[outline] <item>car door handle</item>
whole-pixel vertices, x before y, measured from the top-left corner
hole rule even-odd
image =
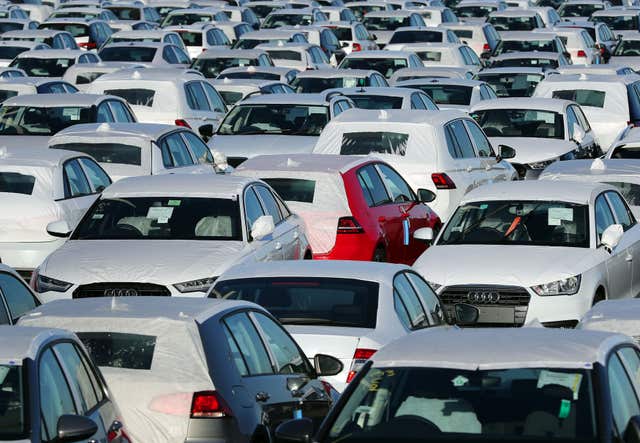
[[[472,173],[473,169],[471,166],[467,166],[466,171],[470,173],[471,171]]]
[[[633,256],[631,254],[627,254],[625,257],[625,261],[630,262],[634,261],[633,260]]]
[[[280,242],[276,242],[275,244],[275,248],[276,250],[280,250],[282,247],[281,243]]]
[[[257,402],[263,402],[267,401],[270,397],[270,396],[267,392],[261,391],[257,393],[255,397]]]

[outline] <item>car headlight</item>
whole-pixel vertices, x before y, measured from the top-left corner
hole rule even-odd
[[[536,169],[534,170],[540,169],[544,169],[556,160],[554,158],[553,160],[549,160],[540,162],[530,163],[527,165],[532,169]]]
[[[207,292],[214,283],[218,277],[211,277],[209,278],[205,278],[179,283],[173,285],[178,291],[182,293],[199,292]]]
[[[38,293],[42,293],[51,291],[56,292],[64,292],[71,288],[72,284],[67,282],[55,279],[45,276],[41,274],[38,274],[35,283],[35,289]]]
[[[537,295],[542,296],[569,295],[576,294],[580,288],[581,276],[577,275],[569,278],[559,280],[544,284],[534,286],[531,288]]]
[[[439,284],[432,281],[428,281],[427,279],[427,282],[432,289],[436,292],[442,287],[442,284]]]

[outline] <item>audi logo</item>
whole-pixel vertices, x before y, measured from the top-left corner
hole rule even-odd
[[[118,297],[133,296],[137,296],[138,294],[137,290],[133,289],[105,289],[103,293],[105,297]]]
[[[495,304],[500,300],[500,296],[498,292],[492,291],[472,291],[467,294],[467,300],[472,303],[483,304]]]

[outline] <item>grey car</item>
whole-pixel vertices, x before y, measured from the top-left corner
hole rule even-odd
[[[112,401],[104,379],[88,357],[82,344],[73,333],[63,330],[0,325],[0,440],[17,442],[98,442],[125,443],[129,441],[119,417],[118,409]]]

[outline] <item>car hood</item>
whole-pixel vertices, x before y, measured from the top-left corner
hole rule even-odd
[[[47,148],[50,136],[31,136],[9,135],[0,136],[0,147],[17,148]]]
[[[640,56],[636,57],[632,56],[612,56],[609,61],[610,64],[615,65],[623,66],[627,66],[637,71],[640,67]]]
[[[576,149],[576,144],[567,140],[521,137],[488,137],[493,145],[497,150],[499,145],[506,145],[515,149],[516,155],[513,159],[509,159],[509,161],[521,164],[526,164],[555,159],[563,155]]]
[[[318,139],[317,136],[274,135],[273,135],[214,135],[208,143],[211,148],[224,153],[229,157],[245,157],[247,158],[259,155],[286,154],[311,153]]]
[[[580,274],[594,267],[607,258],[608,254],[602,249],[540,246],[505,245],[448,245],[430,247],[413,265],[421,275],[428,280],[444,286],[451,285],[474,284],[509,285],[529,287],[535,285],[550,282]]]
[[[41,274],[75,284],[83,284],[99,282],[135,282],[163,284],[167,285],[207,277],[217,276],[251,251],[250,247],[239,241],[179,240],[70,240],[50,255],[40,267]]]

